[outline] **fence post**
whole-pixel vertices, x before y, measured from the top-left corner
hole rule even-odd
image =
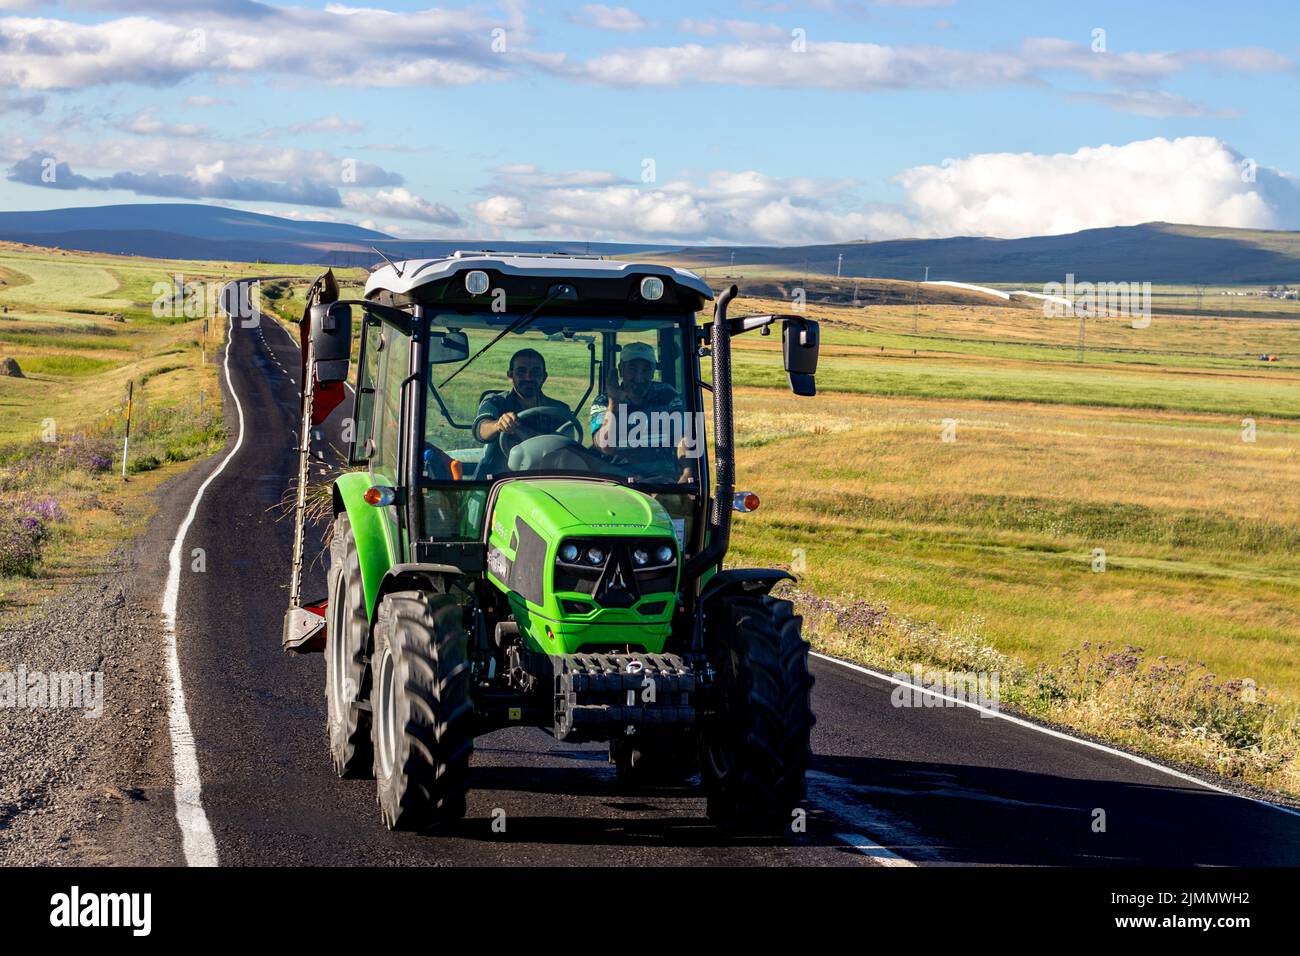
[[[133,380],[128,385],[128,396],[127,413],[123,453],[122,477],[125,481],[127,474],[127,462],[129,447],[130,430],[133,405]]]

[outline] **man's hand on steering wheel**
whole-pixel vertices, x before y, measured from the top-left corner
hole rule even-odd
[[[530,408],[518,413],[506,412],[497,422],[500,429],[497,436],[498,446],[506,456],[514,446],[528,438],[547,433],[558,433],[566,428],[571,428],[576,442],[581,445],[582,426],[567,406],[548,406],[544,405]],[[540,422],[534,423],[529,420],[544,419],[558,420],[559,424],[549,430],[539,426]]]

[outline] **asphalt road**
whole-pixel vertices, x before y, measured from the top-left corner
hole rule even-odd
[[[563,747],[539,730],[515,729],[493,733],[476,741],[467,819],[448,835],[389,834],[380,824],[373,781],[339,781],[332,772],[325,733],[324,666],[321,655],[291,656],[279,648],[291,550],[291,518],[277,519],[277,507],[293,474],[299,364],[296,343],[275,322],[265,318],[251,329],[235,321],[228,365],[245,413],[244,445],[203,497],[185,542],[185,554],[203,547],[207,569],[181,577],[176,630],[181,670],[201,776],[202,798],[221,864],[582,865],[891,865],[924,864],[1171,865],[1295,865],[1300,863],[1300,814],[1221,792],[1118,755],[963,707],[897,708],[889,682],[835,662],[814,658],[815,760],[809,783],[807,831],[787,841],[737,841],[724,838],[706,821],[703,799],[689,788],[620,794],[603,746]],[[162,806],[136,822],[136,857],[162,863],[181,860],[179,830]],[[309,572],[304,597],[325,594],[323,558]],[[350,408],[350,399],[326,427],[331,435]],[[319,539],[308,539],[308,558],[321,553]],[[491,824],[505,810],[504,833]]]

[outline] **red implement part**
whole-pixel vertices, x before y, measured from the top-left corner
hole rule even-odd
[[[345,388],[342,382],[323,385],[318,380],[313,383],[315,388],[312,411],[312,426],[321,425],[330,415],[345,399]],[[306,385],[306,370],[308,347],[311,333],[309,311],[300,324],[300,380]],[[300,388],[300,406],[305,397]]]

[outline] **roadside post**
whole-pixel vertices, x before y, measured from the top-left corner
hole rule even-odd
[[[122,473],[122,478],[126,481],[127,471],[127,462],[129,447],[130,430],[133,404],[133,380],[128,385],[128,396],[126,425],[124,439]]]

